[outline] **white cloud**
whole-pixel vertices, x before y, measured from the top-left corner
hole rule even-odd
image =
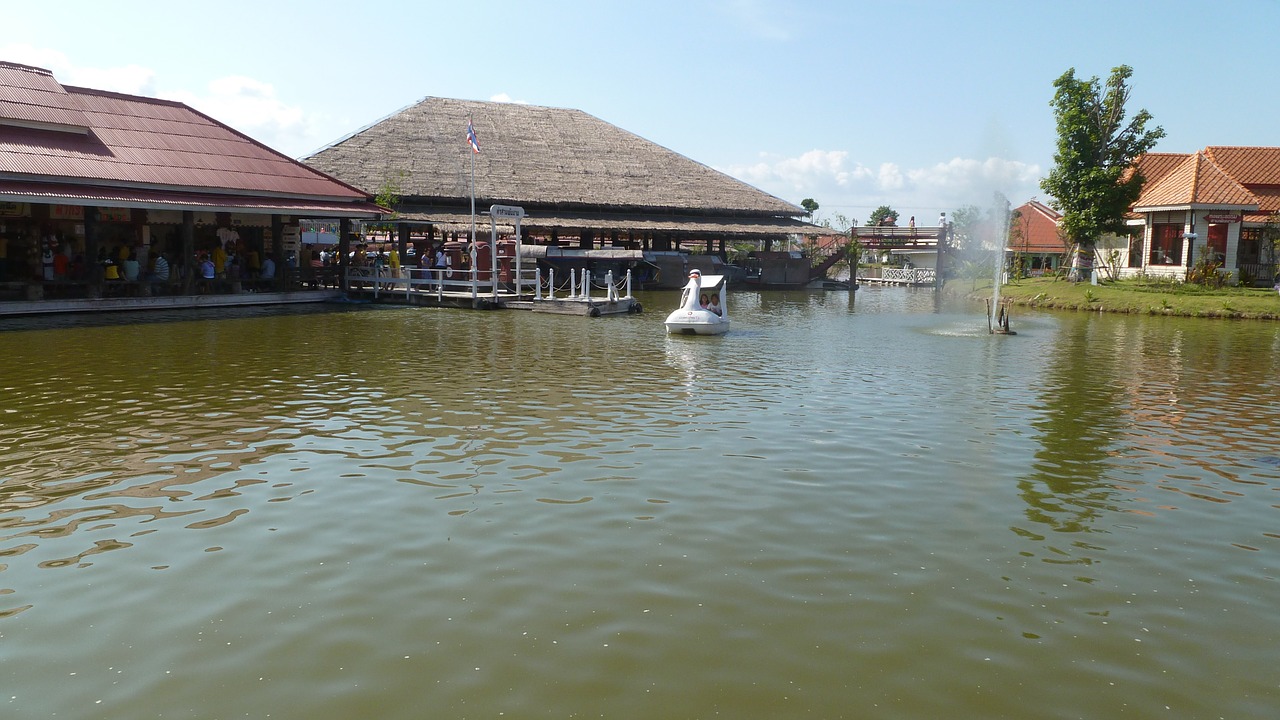
[[[864,219],[875,206],[889,205],[903,214],[930,217],[940,211],[950,211],[965,205],[985,206],[991,202],[996,191],[1002,192],[1015,206],[1039,193],[1037,185],[1042,169],[1037,165],[995,157],[983,159],[957,158],[923,167],[904,167],[898,163],[885,162],[874,168],[851,161],[849,152],[841,150],[811,150],[792,158],[763,154],[756,163],[718,169],[772,194],[796,203],[807,196],[820,202],[819,218],[831,212]]]
[[[522,100],[514,100],[506,93],[499,93],[490,97],[489,100],[493,102],[518,104],[525,105],[529,104],[528,101]]]
[[[136,65],[128,65],[116,67],[89,67],[77,66],[61,51],[19,43],[0,46],[0,58],[49,70],[63,84],[144,96],[154,96],[156,73],[151,69]]]
[[[273,85],[245,76],[228,76],[211,81],[205,91],[196,93],[185,91],[162,93],[167,99],[180,101],[241,132],[265,144],[288,154],[298,154],[319,146],[324,140],[313,136],[317,133],[301,107],[288,104],[280,99]]]

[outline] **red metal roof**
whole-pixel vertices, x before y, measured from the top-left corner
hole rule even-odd
[[[359,205],[362,214],[379,212],[368,194],[279,153],[181,103],[61,85],[46,70],[0,61],[0,176],[55,185],[113,187],[121,199],[148,197],[154,191],[201,194],[225,198],[227,205],[258,204],[268,208],[288,199],[287,207]],[[78,121],[87,132],[61,132]]]
[[[264,213],[334,217],[366,218],[384,211],[372,203],[333,200],[274,197],[237,194],[203,193],[169,190],[38,182],[0,179],[0,196],[7,201],[156,209]]]
[[[49,71],[14,63],[0,62],[0,124],[36,127],[84,133],[88,128],[88,121],[75,102]]]

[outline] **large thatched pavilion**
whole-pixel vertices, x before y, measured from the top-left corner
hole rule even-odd
[[[723,253],[727,243],[750,241],[765,246],[793,235],[820,235],[823,230],[801,220],[805,210],[579,110],[428,97],[302,160],[308,165],[373,194],[396,196],[401,243],[412,233],[429,238],[462,237],[470,232],[473,160],[475,206],[487,233],[487,211],[492,204],[523,206],[526,214],[522,227],[523,241],[583,248],[620,247],[647,250],[690,248]],[[481,152],[475,153],[467,138],[468,121],[472,122]]]

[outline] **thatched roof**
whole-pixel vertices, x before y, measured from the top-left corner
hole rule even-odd
[[[585,228],[612,229],[653,227],[652,222],[669,231],[734,232],[724,225],[736,225],[735,231],[756,234],[802,233],[814,227],[797,220],[805,211],[794,205],[579,110],[518,104],[427,98],[302,160],[315,168],[374,194],[389,183],[399,186],[400,210],[405,219],[438,220],[469,206],[472,162],[474,157],[476,208],[483,213],[493,203],[524,206],[532,224],[539,215]],[[465,135],[470,116],[482,151],[474,155]]]

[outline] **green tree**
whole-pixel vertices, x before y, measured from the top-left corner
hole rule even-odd
[[[812,220],[814,214],[819,208],[819,204],[813,198],[806,198],[801,201],[801,206],[805,211],[810,220]]]
[[[409,176],[408,171],[400,170],[385,177],[375,196],[375,202],[380,206],[393,211],[386,219],[395,220],[400,216],[396,208],[402,198],[403,186]],[[390,223],[380,223],[367,226],[378,230],[393,231],[394,225]]]
[[[1131,93],[1127,82],[1132,74],[1131,67],[1123,65],[1113,69],[1104,87],[1096,76],[1088,80],[1077,79],[1073,67],[1054,82],[1056,91],[1052,100],[1058,137],[1054,168],[1039,186],[1054,197],[1051,205],[1062,213],[1061,227],[1070,242],[1090,250],[1104,233],[1125,234],[1124,216],[1141,192],[1143,178],[1139,172],[1128,173],[1136,159],[1151,149],[1165,134],[1161,127],[1145,129],[1152,116],[1143,108],[1126,123],[1125,106]]]
[[[900,214],[887,205],[881,205],[871,213],[867,223],[868,226],[874,226],[884,224],[895,224]]]

